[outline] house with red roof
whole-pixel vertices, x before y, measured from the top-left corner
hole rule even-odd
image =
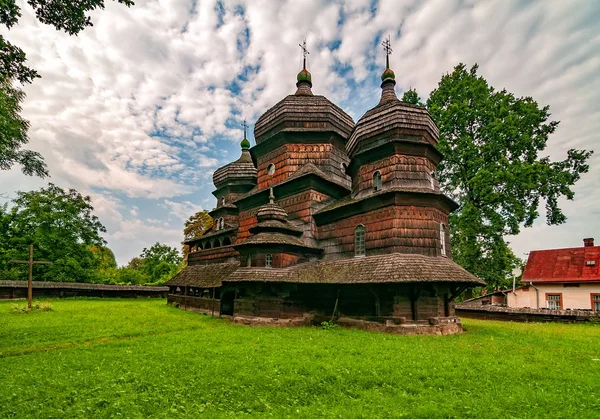
[[[544,308],[558,310],[591,310],[600,312],[600,246],[594,246],[594,238],[585,238],[583,247],[531,251],[521,280],[523,286],[513,291],[506,293],[508,307],[515,308]]]

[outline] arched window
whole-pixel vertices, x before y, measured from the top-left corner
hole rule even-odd
[[[435,189],[435,180],[436,174],[434,170],[432,173],[431,171],[430,178],[431,188],[434,189]]]
[[[378,171],[377,171],[373,173],[373,189],[376,193],[376,191],[380,191],[382,188],[382,182],[381,173]]]
[[[229,237],[225,237],[223,241],[223,245],[225,246],[230,245],[232,244],[231,239]]]
[[[211,243],[210,241],[207,241],[204,247],[204,249],[208,249],[212,248]]]
[[[445,239],[446,233],[444,224],[440,224],[440,232],[441,254],[442,256],[446,256],[446,246]]]
[[[215,248],[220,247],[220,242],[217,238],[217,240],[214,240],[212,244],[212,247]]]
[[[251,267],[252,259],[250,255],[249,254],[246,258],[246,265],[247,267]]]
[[[267,174],[271,176],[275,173],[275,165],[272,163],[268,165],[267,170]]]
[[[271,267],[272,265],[272,254],[266,254],[266,259],[265,266],[267,267]]]
[[[356,227],[355,232],[355,256],[364,256],[366,252],[365,249],[365,234],[366,228],[362,225],[360,225]]]
[[[224,218],[220,218],[220,229],[221,231],[224,227]]]
[[[223,197],[221,197],[219,201],[219,206],[220,206],[224,205],[225,201],[225,198]]]

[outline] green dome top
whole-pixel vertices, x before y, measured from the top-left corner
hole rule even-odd
[[[299,82],[304,81],[311,82],[311,73],[305,68],[299,72],[297,76],[297,81]]]
[[[244,138],[241,142],[241,147],[244,151],[245,150],[249,149],[251,145],[250,141],[246,138]]]
[[[381,76],[381,80],[384,81],[389,79],[390,80],[395,80],[395,74],[389,67],[385,69]]]

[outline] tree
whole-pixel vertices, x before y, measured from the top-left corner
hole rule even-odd
[[[425,107],[425,105],[421,100],[416,90],[412,88],[408,89],[410,90],[404,92],[402,99],[402,101],[411,104],[417,105],[423,107]]]
[[[443,191],[461,205],[451,216],[453,258],[465,268],[485,280],[489,286],[506,286],[505,281],[518,261],[503,237],[518,234],[522,226],[529,227],[539,215],[538,209],[541,202],[545,202],[546,222],[550,225],[565,223],[566,219],[558,204],[559,197],[573,199],[574,194],[571,188],[589,168],[587,161],[592,151],[570,149],[565,160],[555,162],[540,154],[545,150],[550,134],[554,133],[559,122],[550,120],[549,106],[540,107],[531,97],[518,98],[505,90],[497,91],[482,77],[477,75],[477,64],[468,71],[464,64],[458,64],[452,73],[443,76],[437,88],[432,91],[427,102],[427,108],[440,129],[438,148],[445,157],[438,167],[438,178]]]
[[[42,178],[48,176],[48,171],[40,154],[29,150],[23,150],[22,147],[28,143],[27,131],[29,126],[28,122],[19,115],[21,111],[20,105],[25,97],[23,91],[12,85],[15,80],[23,84],[32,83],[34,79],[41,76],[36,71],[26,66],[26,55],[20,48],[12,44],[0,34],[0,170],[8,170],[15,164],[21,164],[24,175],[36,175]],[[57,0],[27,0],[28,4],[34,9],[37,19],[42,23],[52,25],[59,30],[63,30],[70,35],[75,35],[88,26],[92,26],[91,18],[86,14],[97,9],[104,9],[105,4],[104,0],[69,1]],[[17,5],[15,0],[5,0],[0,3],[0,23],[10,29],[17,24],[21,14],[21,8]],[[132,0],[116,0],[129,7],[134,4]]]
[[[26,94],[19,88],[14,86],[11,79],[7,78],[0,78],[0,170],[10,170],[14,164],[21,164],[23,173],[27,175],[36,175],[43,178],[49,175],[46,167],[40,154],[34,151],[22,149],[29,141],[27,133],[29,126],[29,122],[20,116],[21,108],[21,104]]]
[[[190,240],[198,238],[205,232],[211,228],[213,224],[213,220],[210,216],[206,210],[202,210],[189,217],[189,219],[185,221],[184,228],[184,240]]]
[[[181,266],[182,260],[176,248],[161,244],[157,242],[149,248],[144,248],[140,256],[132,259],[127,267],[121,268],[122,274],[120,282],[131,282],[132,277],[138,284],[143,283],[147,283],[160,284],[165,282],[178,272]]]
[[[184,240],[192,240],[198,238],[211,228],[214,222],[214,220],[210,216],[207,211],[203,210],[197,212],[186,220],[184,226]],[[184,257],[184,259],[187,260],[187,256],[189,252],[189,246],[184,244],[182,250]]]
[[[104,248],[105,241],[100,234],[107,231],[93,212],[91,197],[82,195],[74,189],[65,190],[50,183],[47,188],[28,192],[18,192],[9,209],[6,205],[0,208],[0,227],[2,234],[0,241],[0,275],[6,278],[17,279],[20,273],[19,269],[6,264],[9,259],[23,259],[27,257],[29,244],[35,245],[37,258],[54,262],[36,273],[36,279],[50,281],[99,282],[100,278],[99,270],[101,266],[111,266],[114,261],[114,256],[110,250]]]

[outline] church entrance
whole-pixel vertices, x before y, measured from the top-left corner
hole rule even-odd
[[[228,315],[232,316],[234,312],[234,302],[235,294],[234,290],[233,290],[225,292],[222,296],[220,300],[221,304],[221,310],[220,314],[223,315]]]

